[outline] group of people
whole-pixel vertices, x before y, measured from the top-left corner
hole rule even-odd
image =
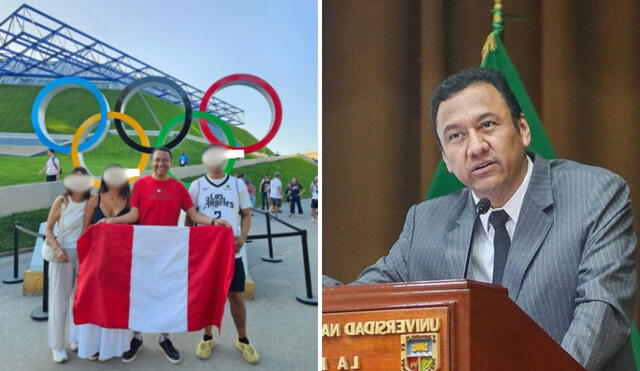
[[[296,213],[296,207],[300,215],[304,215],[301,203],[301,197],[306,190],[296,177],[292,178],[290,182],[283,189],[280,172],[275,172],[273,179],[266,173],[261,181],[259,187],[261,192],[262,200],[261,210],[268,210],[276,216],[281,213],[283,199],[288,204],[289,210],[289,217],[293,217]],[[311,193],[311,222],[316,222],[318,213],[318,199],[319,189],[317,175],[310,184],[309,188]]]
[[[209,172],[192,183],[189,191],[178,181],[168,176],[172,163],[172,152],[166,148],[155,148],[152,155],[153,174],[139,178],[131,191],[125,169],[118,165],[110,165],[105,169],[98,192],[93,196],[90,191],[91,181],[82,181],[90,178],[87,170],[81,167],[74,168],[65,181],[65,192],[54,201],[49,213],[46,230],[47,242],[55,252],[57,258],[49,264],[49,304],[48,341],[55,363],[65,363],[68,359],[67,346],[81,358],[93,360],[107,360],[114,357],[121,357],[124,363],[133,362],[143,346],[143,335],[133,329],[108,329],[89,324],[75,325],[72,318],[72,308],[78,269],[77,240],[90,225],[98,223],[114,223],[165,226],[178,226],[181,210],[186,212],[185,225],[219,225],[232,228],[235,236],[234,246],[236,254],[234,275],[230,287],[228,297],[231,312],[238,335],[235,345],[246,361],[253,364],[259,362],[260,357],[256,349],[249,341],[246,329],[246,308],[242,297],[245,287],[245,270],[240,252],[247,238],[251,224],[250,197],[244,181],[224,173],[223,168],[226,159],[221,156],[209,156],[206,165]],[[211,327],[206,327],[202,338],[196,345],[195,354],[198,358],[209,359],[215,346]],[[182,360],[180,353],[173,345],[169,333],[162,333],[157,342],[169,362],[178,363]],[[220,146],[212,143],[205,151],[216,151]],[[210,202],[223,197],[227,202]],[[53,234],[57,224],[58,235]],[[68,328],[69,336],[64,336]]]

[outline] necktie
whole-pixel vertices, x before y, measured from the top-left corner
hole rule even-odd
[[[505,226],[510,217],[504,210],[496,210],[498,211],[493,211],[489,217],[489,221],[495,230],[494,241],[494,258],[493,281],[494,284],[501,284],[509,250],[510,244],[510,238]]]

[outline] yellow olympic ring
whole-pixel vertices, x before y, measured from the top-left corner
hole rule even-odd
[[[100,120],[100,113],[97,113],[85,120],[79,127],[75,133],[71,145],[71,154],[73,165],[76,167],[81,166],[85,168],[94,179],[93,184],[96,188],[100,186],[100,181],[93,176],[86,166],[84,161],[83,154],[79,152],[80,141],[81,141],[85,133]],[[132,117],[120,112],[114,112],[112,111],[107,114],[108,119],[118,119],[130,125],[136,132],[140,138],[142,145],[149,146],[150,143],[145,131],[139,123]],[[141,157],[137,167],[141,175],[146,167],[150,156],[148,153],[141,153]],[[139,177],[129,177],[130,183]]]

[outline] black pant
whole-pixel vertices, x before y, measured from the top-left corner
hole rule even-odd
[[[268,209],[268,197],[266,192],[261,192],[262,200],[262,205],[261,209]]]
[[[57,179],[57,175],[47,175],[46,178],[46,182],[50,182],[58,180]]]
[[[290,212],[291,214],[295,214],[295,206],[297,205],[299,213],[299,214],[303,214],[301,203],[300,196],[292,196],[289,201],[290,207]]]

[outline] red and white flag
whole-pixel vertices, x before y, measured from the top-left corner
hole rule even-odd
[[[197,331],[210,324],[220,328],[227,295],[234,271],[234,238],[231,228],[219,226],[179,227],[100,224],[91,227],[79,238],[77,246],[79,267],[74,309],[75,324],[94,324],[105,328],[130,329],[144,333]]]

